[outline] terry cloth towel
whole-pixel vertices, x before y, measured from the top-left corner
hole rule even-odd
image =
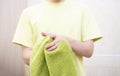
[[[41,42],[34,47],[30,58],[30,76],[78,76],[77,73],[77,67],[75,54],[73,52],[68,42],[64,39],[62,39],[59,43],[58,47],[54,50],[52,51],[48,51],[45,49],[45,45],[53,41],[52,40],[50,37],[46,37],[41,41],[43,42]]]

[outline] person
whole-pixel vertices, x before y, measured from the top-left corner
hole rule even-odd
[[[76,54],[78,63],[79,65],[79,72],[82,74],[79,76],[83,76],[85,75],[83,66],[82,61],[83,63],[83,57],[87,57],[88,58],[92,56],[93,55],[94,47],[94,42],[102,38],[99,28],[90,10],[87,5],[73,1],[67,0],[44,0],[42,3],[29,7],[24,10],[23,11],[20,17],[20,18],[15,34],[12,42],[16,44],[21,45],[22,47],[23,61],[24,59],[25,64],[29,65],[30,57],[33,47],[39,42],[46,36],[49,36],[54,40],[49,44],[44,47],[49,51],[54,51],[54,49],[56,49],[59,44],[59,41],[64,38],[65,39],[66,39],[71,46],[72,49],[75,54]]]

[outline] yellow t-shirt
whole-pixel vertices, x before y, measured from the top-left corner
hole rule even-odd
[[[66,0],[66,1],[59,3],[53,3],[45,1],[38,5],[30,7],[24,10],[21,15],[16,31],[14,38],[12,42],[17,44],[26,46],[31,47],[32,47],[43,39],[43,36],[41,36],[41,32],[52,32],[58,34],[67,36],[77,40],[84,41],[91,39],[92,39],[95,41],[101,38],[102,36],[97,25],[95,20],[90,10],[86,5],[82,4],[78,4],[74,2],[68,1]],[[76,57],[78,58],[79,70],[80,76],[84,76],[84,72],[82,62],[82,57],[80,56],[81,57]]]

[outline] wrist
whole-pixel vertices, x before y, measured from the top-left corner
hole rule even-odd
[[[66,36],[63,36],[63,38],[67,40],[70,45],[73,45],[71,44],[75,41],[74,40]]]

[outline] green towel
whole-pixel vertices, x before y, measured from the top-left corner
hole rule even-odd
[[[76,57],[71,48],[68,42],[64,39],[63,39],[59,42],[59,46],[53,51],[48,51],[45,49],[45,45],[53,41],[52,40],[50,37],[46,37],[41,41],[43,42],[41,42],[34,47],[30,58],[30,76],[78,76],[77,67],[76,61]]]

